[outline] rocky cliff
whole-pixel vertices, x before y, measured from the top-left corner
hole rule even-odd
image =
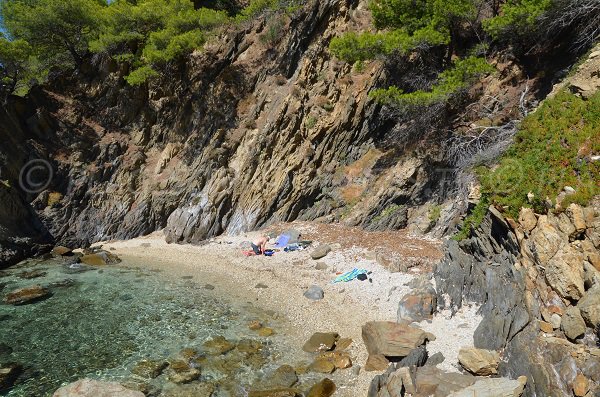
[[[24,100],[10,99],[5,111],[16,116],[2,128],[10,143],[0,148],[12,169],[7,175],[11,186],[18,187],[19,171],[31,158],[47,159],[54,176],[44,190],[19,195],[32,205],[55,241],[68,245],[87,245],[98,240],[131,238],[164,228],[170,242],[196,242],[221,233],[247,231],[274,221],[295,219],[337,221],[373,230],[404,227],[410,223],[421,232],[431,229],[430,208],[455,196],[455,165],[446,146],[451,129],[490,116],[486,110],[493,104],[496,123],[518,117],[521,94],[526,90],[528,98],[547,89],[547,78],[526,80],[523,68],[500,56],[495,62],[499,72],[473,88],[464,100],[473,104],[467,109],[442,105],[425,114],[408,116],[369,100],[369,90],[390,80],[389,66],[376,61],[359,71],[331,57],[327,46],[332,37],[344,31],[366,29],[372,22],[363,2],[330,0],[310,3],[291,14],[268,14],[253,22],[232,26],[197,52],[165,69],[159,81],[133,88],[122,79],[128,71],[101,54],[89,59],[82,72],[52,76],[48,85],[34,88]],[[442,230],[452,223],[452,210],[441,210]],[[397,72],[411,77],[410,63]]]

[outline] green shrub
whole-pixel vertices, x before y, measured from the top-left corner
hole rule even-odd
[[[441,205],[435,205],[431,207],[428,213],[428,219],[433,222],[437,222],[439,219],[441,215],[441,211],[442,209]]]
[[[369,96],[381,104],[411,106],[426,106],[438,102],[446,100],[449,96],[469,87],[476,78],[483,74],[491,73],[495,69],[482,58],[473,57],[469,57],[462,60],[459,60],[454,63],[453,67],[444,71],[439,74],[437,83],[428,91],[419,90],[411,93],[405,93],[400,89],[394,86],[384,89],[379,89],[373,90]]]
[[[467,215],[463,221],[458,233],[453,236],[453,239],[457,241],[461,241],[471,236],[473,230],[481,224],[486,215],[488,211],[489,206],[489,202],[486,196],[483,196],[480,200],[475,206],[469,215]]]
[[[485,20],[483,23],[484,28],[493,38],[498,39],[509,36],[530,34],[533,29],[535,29],[540,16],[550,9],[553,3],[553,0],[509,0],[501,8],[501,14],[492,18]]]
[[[591,155],[600,153],[600,91],[586,101],[568,92],[561,92],[551,99],[547,99],[539,109],[524,119],[512,145],[501,159],[498,166],[494,169],[480,168],[478,172],[482,186],[482,193],[488,196],[491,203],[501,208],[510,216],[517,217],[521,207],[532,207],[541,214],[547,210],[544,204],[545,199],[555,200],[557,196],[567,185],[575,189],[576,194],[567,196],[562,205],[566,206],[570,201],[586,205],[593,196],[600,194],[600,162],[590,160]],[[529,191],[535,195],[531,203],[527,197]]]

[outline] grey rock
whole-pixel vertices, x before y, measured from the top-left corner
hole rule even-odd
[[[323,289],[316,285],[312,285],[312,286],[308,288],[309,289],[305,291],[303,295],[307,298],[313,300],[320,300],[324,298],[324,293]]]
[[[315,269],[318,270],[327,270],[328,267],[327,264],[326,264],[322,262],[318,262],[315,266]]]
[[[437,352],[428,358],[427,362],[424,364],[427,366],[437,366],[437,365],[442,363],[445,359],[444,355],[440,352]]]
[[[600,286],[595,286],[595,287],[587,291],[582,298],[578,303],[577,306],[580,311],[582,316],[586,322],[590,326],[594,328],[600,328]]]
[[[428,358],[428,353],[425,346],[419,346],[411,351],[407,356],[403,358],[396,364],[396,368],[407,367],[411,367],[413,366],[418,367],[422,366],[427,362]]]
[[[259,283],[255,285],[255,288],[260,289],[265,289],[269,287],[265,284],[263,283]]]

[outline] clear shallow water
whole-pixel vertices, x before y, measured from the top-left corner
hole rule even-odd
[[[273,313],[262,312],[248,305],[236,307],[220,300],[210,291],[205,289],[201,280],[171,279],[157,272],[119,266],[92,268],[83,272],[73,272],[60,258],[43,262],[32,261],[1,273],[2,296],[17,288],[37,284],[49,287],[52,292],[51,298],[31,304],[19,306],[0,304],[0,363],[16,362],[24,366],[25,370],[14,388],[9,391],[0,392],[1,396],[48,396],[63,384],[85,377],[112,380],[123,382],[140,381],[131,375],[131,368],[142,359],[167,360],[178,356],[184,348],[203,351],[203,343],[212,337],[222,336],[235,343],[246,338],[260,343],[261,347],[258,359],[235,352],[203,362],[201,381],[210,382],[214,387],[215,395],[232,396],[243,395],[247,386],[285,362],[286,354],[290,349],[281,335],[264,338],[248,328],[248,322],[256,319],[277,330],[283,321],[273,318]],[[172,386],[165,374],[156,379],[142,382],[157,394],[165,385]],[[32,270],[44,271],[46,275],[33,279],[21,279],[19,273]]]

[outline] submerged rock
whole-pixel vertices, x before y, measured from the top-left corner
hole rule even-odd
[[[4,302],[9,304],[16,305],[20,305],[32,303],[48,298],[51,294],[49,290],[39,285],[35,285],[26,287],[15,290],[7,294],[4,299]]]
[[[53,397],[145,397],[143,392],[128,389],[116,382],[107,382],[88,379],[81,379],[57,390],[53,395]]]
[[[207,341],[203,345],[205,350],[207,354],[214,355],[221,355],[227,353],[235,348],[235,344],[229,341],[222,336],[217,336]]]
[[[38,269],[37,270],[27,271],[22,272],[17,275],[19,278],[24,279],[32,279],[46,276],[47,274],[48,273],[42,270]]]
[[[309,391],[306,397],[329,397],[333,395],[336,391],[336,387],[335,383],[331,380],[326,378],[320,382],[314,385]]]
[[[0,391],[9,388],[13,386],[16,380],[22,371],[22,368],[19,364],[12,364],[4,365],[0,366]]]
[[[196,368],[192,367],[186,362],[182,360],[174,360],[169,363],[169,367],[170,373],[168,379],[172,382],[178,384],[182,384],[191,382],[199,378],[201,374],[200,370]]]
[[[161,375],[163,371],[168,365],[167,361],[161,360],[148,360],[144,359],[146,360],[142,360],[135,365],[131,372],[143,378],[153,379]]]
[[[251,391],[248,393],[248,397],[298,397],[302,395],[298,391],[294,389],[284,388],[277,389],[260,391]]]

